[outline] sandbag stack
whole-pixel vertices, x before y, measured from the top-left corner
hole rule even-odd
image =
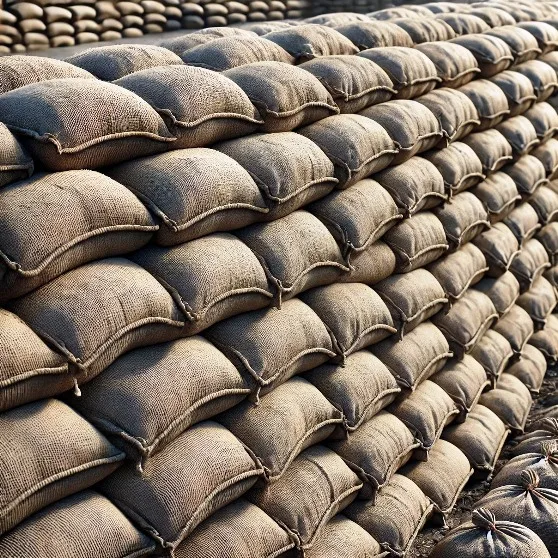
[[[444,521],[471,476],[490,477],[508,435],[523,433],[532,400],[558,350],[556,262],[558,213],[556,112],[558,30],[546,23],[528,22],[467,33],[426,15],[389,23],[385,12],[372,22],[310,23],[271,30],[206,29],[157,45],[123,45],[90,49],[63,62],[30,56],[0,60],[0,138],[4,160],[0,168],[0,341],[7,356],[0,364],[0,428],[6,453],[24,450],[32,475],[15,467],[0,471],[0,494],[0,556],[97,557],[99,547],[115,556],[236,557],[303,555],[307,557],[405,556],[427,520]],[[65,542],[83,526],[83,516],[92,524],[85,537]],[[37,534],[48,529],[62,534],[46,543]],[[71,100],[78,98],[91,109],[77,113]],[[539,480],[525,477],[521,482],[532,491]],[[474,521],[493,526],[492,516]],[[555,459],[552,446],[542,457]]]

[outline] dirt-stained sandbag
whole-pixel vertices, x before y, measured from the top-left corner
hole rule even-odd
[[[549,52],[556,50],[558,47],[558,30],[548,23],[541,21],[532,21],[530,22],[521,22],[517,24],[517,27],[527,30],[530,33],[537,39],[538,45],[543,55]]]
[[[465,35],[452,39],[451,42],[461,45],[468,49],[475,57],[481,71],[480,76],[485,78],[490,77],[503,71],[510,67],[514,60],[513,54],[509,46],[502,40],[497,37],[482,33]]]
[[[516,438],[518,444],[512,448],[512,456],[518,456],[531,453],[536,453],[540,452],[542,448],[542,444],[550,442],[553,443],[558,442],[558,419],[554,418],[542,418],[532,422],[526,426],[526,433]],[[543,358],[545,370],[546,368],[546,361],[543,354],[539,352]]]
[[[370,285],[374,285],[380,281],[388,277],[395,272],[396,262],[396,257],[392,249],[384,242],[380,240],[371,244],[362,251],[354,253],[351,257],[351,268],[348,273],[343,274],[338,280],[340,282],[361,282]]]
[[[459,91],[465,94],[474,104],[476,108],[481,122],[477,129],[479,131],[491,128],[500,123],[510,112],[506,95],[500,87],[488,79],[479,79],[460,87]]]
[[[551,138],[542,143],[530,153],[543,164],[546,174],[549,180],[555,179],[558,174],[558,139]]]
[[[478,4],[475,8],[467,12],[484,20],[491,28],[509,25],[515,25],[516,20],[513,16],[500,6],[501,7],[489,6],[485,6],[483,2],[482,6]]]
[[[476,153],[481,161],[485,175],[497,171],[513,159],[513,152],[511,146],[503,135],[495,129],[489,129],[471,134],[463,139],[463,142],[473,149]]]
[[[413,41],[409,34],[401,27],[388,21],[381,22],[368,20],[350,23],[334,27],[337,31],[346,37],[361,50],[376,48],[396,46],[405,47],[413,47]]]
[[[542,143],[556,134],[558,130],[558,114],[552,105],[546,102],[537,103],[525,113],[522,115],[532,123],[537,133],[537,136]]]
[[[519,73],[528,78],[531,82],[536,96],[537,102],[543,102],[553,95],[558,87],[558,80],[555,69],[550,65],[540,60],[531,60],[515,66],[513,71]]]
[[[537,238],[541,241],[549,253],[551,263],[555,264],[555,254],[558,241],[558,225],[554,222],[558,216],[558,190],[554,184],[550,186],[541,185],[534,194],[529,198],[528,202],[536,211],[542,224],[545,225],[537,234]]]
[[[542,275],[545,270],[550,267],[549,257],[543,245],[536,239],[532,238],[526,242],[522,248],[520,254],[511,262],[510,270],[514,273],[520,284],[522,292],[530,288],[535,280]]]
[[[531,344],[527,343],[523,348],[520,360],[508,367],[506,372],[516,377],[522,381],[533,394],[538,393],[542,385],[546,372],[547,367],[545,358],[542,352]]]
[[[482,365],[493,386],[507,366],[514,353],[509,341],[502,335],[493,329],[489,329],[470,352],[471,356]]]
[[[523,115],[520,115],[507,119],[498,125],[496,128],[506,139],[512,147],[514,157],[518,157],[527,154],[535,148],[539,142],[537,135],[537,131],[531,121]]]
[[[486,294],[491,299],[498,314],[501,317],[508,313],[516,302],[520,292],[520,288],[519,283],[511,271],[507,271],[498,278],[486,277],[475,285],[474,288]]]
[[[502,170],[511,176],[515,183],[520,194],[525,198],[534,194],[539,187],[548,183],[546,170],[544,164],[533,155],[529,154],[520,157],[517,161],[505,166]]]
[[[514,57],[515,66],[523,62],[537,58],[541,53],[536,38],[528,31],[520,27],[513,25],[507,25],[499,27],[493,28],[486,31],[486,34],[497,37],[504,41],[510,48]]]
[[[537,238],[543,245],[548,252],[550,261],[553,266],[558,263],[558,223],[552,222],[543,227],[537,234]],[[538,191],[541,192],[546,189],[543,188]],[[557,208],[556,214],[558,214],[558,206]],[[550,214],[554,216],[554,211]],[[533,206],[537,209],[536,205]],[[541,215],[540,211],[537,212]]]
[[[511,264],[519,253],[519,244],[517,239],[511,230],[505,224],[500,222],[492,226],[492,228],[475,238],[473,242],[483,253],[486,259],[489,269],[487,273],[488,277],[498,277],[505,273],[509,269]]]

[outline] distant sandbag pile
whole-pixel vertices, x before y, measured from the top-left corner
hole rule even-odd
[[[176,558],[334,558],[406,556],[426,521],[444,522],[470,477],[490,478],[508,435],[521,435],[516,457],[494,478],[494,487],[468,522],[442,540],[434,556],[556,556],[558,426],[549,415],[524,434],[528,413],[550,363],[558,362],[558,62],[558,30],[551,19],[558,3],[517,4],[514,22],[498,21],[499,8],[456,5],[452,18],[384,12],[377,19],[336,25],[302,24],[264,34],[220,35],[221,30],[191,33],[158,47],[131,45],[90,49],[63,62],[33,56],[0,59],[0,187],[0,456],[0,557],[5,558],[115,558],[163,555]],[[498,538],[498,546],[486,546],[487,535]]]

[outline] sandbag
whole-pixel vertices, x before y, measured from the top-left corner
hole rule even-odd
[[[535,420],[526,426],[526,433],[516,438],[518,444],[512,448],[512,455],[517,456],[529,453],[537,453],[542,449],[542,445],[549,442],[553,443],[558,441],[558,419],[543,417],[543,418]],[[546,369],[546,361],[543,354],[538,351],[542,356],[545,369]]]
[[[513,179],[504,172],[500,171],[492,174],[470,191],[482,202],[487,211],[490,223],[494,224],[506,218],[521,199],[517,186]]]
[[[456,36],[455,32],[451,26],[441,19],[427,17],[423,18],[411,17],[395,18],[390,21],[401,27],[410,35],[415,44],[420,44],[425,42],[444,41],[448,41]]]
[[[486,294],[492,301],[500,318],[509,312],[518,299],[520,292],[520,288],[519,283],[511,271],[507,271],[498,278],[487,277],[475,285],[474,288]]]
[[[498,277],[505,273],[509,269],[512,262],[519,253],[519,244],[517,239],[513,233],[505,224],[500,222],[492,226],[492,228],[475,238],[473,242],[480,249],[484,255],[489,268],[487,272],[487,276],[492,277]]]
[[[511,146],[503,135],[495,129],[490,129],[471,134],[463,139],[464,143],[470,147],[475,151],[482,163],[483,171],[485,175],[496,171],[503,167],[506,163],[511,161],[513,157],[513,152]]]
[[[454,31],[457,36],[473,34],[484,33],[491,29],[489,25],[483,20],[477,16],[465,13],[444,13],[436,15],[436,18],[447,23]]]
[[[452,39],[450,41],[466,48],[474,55],[479,67],[481,71],[480,76],[484,78],[490,77],[503,71],[510,67],[515,59],[509,46],[502,40],[497,37],[481,33],[460,36]]]
[[[555,69],[550,65],[541,60],[531,60],[514,66],[514,71],[521,74],[526,77],[531,81],[538,102],[542,102],[548,99],[555,92],[558,87],[558,80]]]
[[[369,245],[362,251],[354,253],[351,257],[351,268],[348,273],[343,274],[338,280],[340,282],[361,282],[369,285],[373,285],[393,274],[396,266],[396,258],[394,252],[385,242],[379,240]]]
[[[344,414],[344,428],[349,432],[355,431],[364,423],[373,417],[393,401],[397,394],[401,391],[389,369],[375,355],[368,351],[362,350],[347,356],[343,365],[326,363],[305,373],[304,378],[318,388],[329,401]]]
[[[537,213],[533,207],[527,203],[521,203],[504,219],[504,222],[514,234],[519,242],[520,246],[524,246],[536,233],[541,227]]]
[[[532,345],[527,343],[523,348],[520,360],[510,366],[505,372],[517,377],[534,395],[538,393],[542,385],[546,372],[546,361],[544,356],[541,351]]]
[[[556,265],[558,262],[558,223],[554,222],[551,222],[545,226],[537,233],[537,238],[545,248],[549,256],[550,261],[552,265]],[[558,215],[558,206],[556,209],[556,215]],[[544,188],[538,191],[543,193]],[[538,206],[533,204],[536,210]],[[542,213],[539,208],[539,216]],[[550,214],[554,216],[554,211]]]
[[[516,356],[519,358],[526,343],[528,342],[534,331],[533,323],[528,313],[515,303],[504,316],[500,318],[494,326],[495,330],[502,335],[509,341]]]
[[[537,136],[542,143],[554,136],[558,130],[558,114],[551,104],[545,102],[537,103],[525,113],[522,115],[531,122],[537,132]]]
[[[543,275],[553,286],[558,295],[558,265],[554,265],[546,270],[543,274]]]
[[[32,175],[34,170],[34,162],[31,158],[4,124],[0,122],[0,151],[2,164],[0,166],[0,188],[17,181],[22,180]]]
[[[384,129],[381,124],[361,115],[352,115],[346,114],[329,117],[296,131],[317,144],[335,165],[335,176],[339,182],[337,187],[341,189],[348,187],[376,172],[385,168],[394,161],[394,156],[398,153],[399,147],[395,140],[390,137],[389,130]]]
[[[302,373],[324,363],[335,355],[330,336],[324,324],[311,308],[298,299],[293,299],[285,302],[280,310],[272,308],[242,314],[219,323],[206,331],[205,336],[224,352],[242,372],[248,375],[256,385],[256,397],[261,391],[262,395],[284,382],[293,375]]]
[[[515,25],[515,18],[504,9],[493,6],[485,6],[483,2],[482,6],[478,5],[473,9],[468,12],[482,19],[492,28],[510,25]]]
[[[254,37],[258,35],[255,32],[248,29],[235,27],[211,27],[194,31],[190,33],[180,35],[167,40],[164,40],[159,43],[160,46],[166,48],[179,55],[188,50],[196,46],[210,42],[220,38],[244,36],[245,37]],[[193,5],[189,4],[190,8]]]
[[[531,153],[531,155],[540,161],[544,167],[548,179],[551,180],[555,179],[558,173],[558,140],[554,138],[550,138],[536,148]]]
[[[337,29],[338,26],[355,22],[366,22],[370,19],[364,14],[340,11],[336,13],[327,13],[305,19],[305,22],[323,25]]]
[[[533,238],[526,242],[518,256],[512,262],[510,268],[518,280],[520,284],[522,292],[530,288],[535,280],[550,266],[548,255],[542,244],[537,240]]]
[[[117,182],[97,172],[84,170],[47,174],[16,183],[0,191],[0,301],[4,302],[25,294],[47,283],[65,272],[90,261],[131,252],[145,245],[159,228],[147,210],[133,193]]]
[[[477,110],[481,124],[477,127],[477,131],[486,130],[495,126],[501,122],[510,112],[507,99],[502,89],[488,79],[479,79],[460,87],[459,90],[469,98],[474,104]]]
[[[524,309],[528,313],[534,324],[536,330],[542,329],[546,324],[548,316],[555,309],[558,300],[552,284],[545,277],[538,277],[532,284],[529,290],[523,293],[518,299],[517,304]]]
[[[542,352],[549,363],[554,363],[558,361],[558,316],[552,314],[547,318],[547,323],[543,329],[534,333],[530,339],[530,343]]]
[[[0,95],[0,113],[3,121],[11,131],[26,138],[25,143],[32,155],[50,170],[68,170],[103,166],[165,150],[175,139],[170,133],[157,113],[138,96],[118,86],[96,80],[72,78],[46,81],[28,85]],[[83,105],[94,108],[76,113],[72,104],[66,100],[79,98]]]
[[[536,38],[526,30],[515,25],[507,25],[500,27],[492,28],[486,31],[486,34],[499,38],[505,42],[509,47],[514,57],[515,66],[523,62],[537,58],[541,54]]]
[[[541,21],[532,21],[530,22],[521,22],[517,24],[517,27],[527,30],[530,33],[536,38],[540,50],[543,55],[549,52],[556,50],[558,47],[558,30],[548,23]]]
[[[515,162],[504,167],[503,172],[510,175],[516,184],[518,190],[521,195],[526,198],[532,195],[539,187],[548,183],[544,164],[534,156],[529,154],[522,156]]]
[[[552,223],[558,218],[558,191],[550,187],[542,185],[529,199],[528,202],[535,210],[542,224],[545,225],[537,234],[537,238],[541,241],[549,253],[551,263],[554,263],[554,247],[558,241],[556,223]]]
[[[441,370],[447,360],[452,356],[446,339],[442,332],[435,326],[428,321],[419,325],[400,340],[392,337],[374,346],[373,353],[386,365],[401,387],[413,391],[424,380]]]
[[[517,158],[528,153],[538,145],[539,141],[535,127],[530,120],[526,117],[524,112],[524,115],[519,115],[508,119],[499,124],[496,128],[506,139],[511,146],[513,151],[513,155]]]
[[[0,478],[1,496],[0,503],[0,533],[4,534],[29,516],[54,502],[91,486],[116,470],[125,456],[83,418],[59,400],[47,399],[16,408],[1,414],[0,425],[2,445],[1,452],[5,460]]]
[[[505,70],[491,77],[490,81],[494,83],[500,87],[506,96],[510,112],[510,116],[515,116],[520,115],[530,108],[537,99],[532,82],[524,75],[518,72],[514,70]]]
[[[489,329],[480,339],[470,353],[473,358],[482,365],[484,370],[492,385],[494,387],[498,379],[507,366],[514,353],[509,341],[502,335],[493,329]]]
[[[382,22],[366,20],[337,26],[334,29],[346,37],[361,50],[376,48],[396,46],[405,47],[413,47],[413,41],[409,34],[401,27],[388,21]]]
[[[180,312],[171,296],[157,280],[139,266],[124,258],[109,258],[84,265],[66,273],[40,288],[11,303],[11,309],[48,343],[69,360],[72,372],[76,374],[76,381],[83,382],[91,380],[121,355],[134,348],[175,339],[179,336],[184,323]]]

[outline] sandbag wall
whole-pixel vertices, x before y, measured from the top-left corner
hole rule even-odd
[[[549,362],[558,360],[557,294],[558,140],[556,53],[558,32],[550,23],[529,22],[465,32],[418,17],[403,23],[357,21],[337,27],[299,25],[261,37],[244,31],[224,38],[211,30],[188,35],[159,47],[135,46],[95,48],[62,62],[34,57],[7,57],[0,62],[2,145],[0,205],[0,342],[4,357],[0,363],[0,487],[0,555],[6,558],[128,556],[220,557],[405,555],[427,520],[443,522],[471,475],[490,476],[508,433],[520,433]],[[74,98],[89,110],[75,111]]]

